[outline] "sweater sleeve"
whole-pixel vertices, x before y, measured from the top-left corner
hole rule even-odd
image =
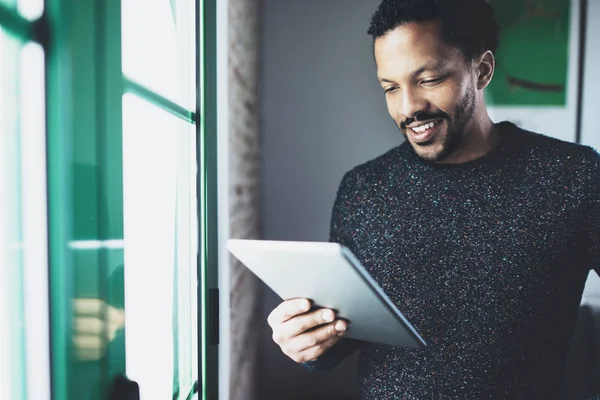
[[[347,172],[344,176],[338,189],[331,217],[329,241],[341,244],[353,250],[354,245],[352,231],[359,226],[355,220],[357,216],[356,208],[356,202],[353,202],[352,195],[356,189],[355,180],[352,176],[352,172]],[[315,361],[307,362],[302,364],[305,368],[312,371],[327,370],[334,367],[351,354],[362,346],[362,341],[344,338],[322,355]]]
[[[592,164],[590,181],[588,194],[587,205],[585,210],[586,214],[586,219],[588,227],[587,232],[589,236],[591,262],[591,266],[600,277],[600,155],[594,150],[592,150],[593,155],[591,160]]]

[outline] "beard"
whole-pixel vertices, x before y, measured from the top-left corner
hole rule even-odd
[[[456,107],[453,116],[441,111],[435,112],[423,112],[415,114],[415,117],[407,120],[401,123],[399,128],[406,141],[408,141],[417,155],[425,160],[433,162],[440,162],[446,159],[456,151],[462,143],[466,133],[466,129],[475,112],[476,94],[474,83],[467,91]],[[409,141],[406,126],[415,121],[435,120],[433,119],[440,119],[446,122],[447,131],[446,135],[436,135],[430,141],[419,143],[413,143]],[[440,147],[437,151],[432,152],[428,150],[433,148],[436,144]]]

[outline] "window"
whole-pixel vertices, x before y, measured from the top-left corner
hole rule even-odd
[[[125,375],[138,384],[142,399],[210,398],[216,387],[216,343],[210,340],[207,327],[209,291],[216,285],[215,232],[216,226],[214,96],[214,28],[215,0],[106,0],[0,0],[0,213],[0,352],[9,356],[0,358],[0,398],[23,399],[103,399],[113,390],[123,390],[118,377]]]
[[[126,94],[124,98],[123,151],[124,194],[125,284],[127,375],[140,384],[142,398],[172,398],[174,393],[183,392],[187,397],[198,378],[197,358],[196,285],[197,224],[195,195],[196,163],[195,129],[192,125],[132,94]],[[146,357],[150,348],[153,356]]]
[[[48,332],[48,276],[45,196],[46,190],[45,170],[44,86],[44,56],[40,46],[30,41],[25,33],[21,37],[0,24],[0,118],[0,222],[0,338],[0,398],[48,398],[50,386]]]

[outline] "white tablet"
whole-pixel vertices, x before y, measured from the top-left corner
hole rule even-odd
[[[228,250],[283,299],[304,298],[312,300],[316,306],[330,308],[337,311],[339,317],[350,321],[346,337],[373,342],[416,348],[424,347],[426,343],[349,250],[345,247],[336,243],[320,242],[297,242],[230,239],[227,244]]]

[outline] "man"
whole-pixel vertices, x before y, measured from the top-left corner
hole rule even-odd
[[[389,113],[406,139],[403,144],[345,174],[338,191],[331,222],[331,240],[349,247],[429,345],[419,350],[343,339],[347,325],[330,310],[309,311],[308,299],[285,300],[268,316],[274,339],[287,356],[311,369],[330,368],[355,350],[360,349],[358,372],[364,399],[402,398],[407,399],[457,398],[462,399],[544,399],[557,397],[569,341],[575,323],[586,277],[592,268],[600,271],[600,156],[592,149],[519,129],[509,122],[494,124],[486,112],[483,92],[494,74],[498,27],[491,7],[483,0],[383,0],[371,21],[378,80],[384,92]]]

